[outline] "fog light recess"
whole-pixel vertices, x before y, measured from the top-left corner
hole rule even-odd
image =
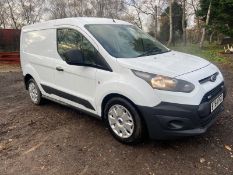
[[[183,122],[181,121],[175,120],[173,120],[168,123],[168,128],[178,130],[183,128],[184,126],[183,127]]]

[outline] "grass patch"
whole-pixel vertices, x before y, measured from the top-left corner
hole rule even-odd
[[[186,46],[182,45],[178,45],[174,46],[171,47],[172,50],[178,51],[190,54],[198,56],[213,62],[227,63],[227,58],[221,55],[220,52],[224,51],[223,50],[223,46],[211,45],[207,46],[209,47],[204,47],[203,49],[199,48],[200,47],[196,44],[187,44]]]

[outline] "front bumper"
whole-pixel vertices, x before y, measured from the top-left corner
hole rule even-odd
[[[211,102],[215,99],[221,94],[223,93],[225,98],[226,92],[226,88],[222,82],[217,88],[216,86],[215,91],[209,92],[204,96],[200,105],[188,105],[169,103],[163,102],[158,105],[159,106],[151,107],[138,106],[138,108],[145,121],[149,135],[151,139],[171,139],[183,136],[188,136],[199,135],[205,133],[210,126],[216,121],[218,115],[224,108],[223,103],[218,106],[211,114],[210,110]]]

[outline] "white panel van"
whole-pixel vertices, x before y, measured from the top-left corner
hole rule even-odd
[[[170,50],[154,38],[145,33],[135,26],[127,22],[117,20],[101,18],[84,18],[80,17],[54,20],[23,27],[21,34],[21,46],[20,50],[21,62],[25,85],[34,104],[39,105],[45,98],[80,109],[105,121],[112,135],[118,140],[124,143],[136,143],[140,141],[147,135],[153,139],[165,139],[202,134],[212,125],[223,108],[223,102],[225,95],[225,89],[223,76],[217,67],[211,63],[199,57]]]

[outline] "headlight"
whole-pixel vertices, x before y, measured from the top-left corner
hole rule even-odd
[[[178,92],[182,92],[189,93],[193,91],[195,87],[192,83],[188,82],[187,81],[178,79],[165,76],[152,74],[139,71],[133,70],[132,70],[135,75],[144,80],[152,86],[152,88],[162,90]]]

